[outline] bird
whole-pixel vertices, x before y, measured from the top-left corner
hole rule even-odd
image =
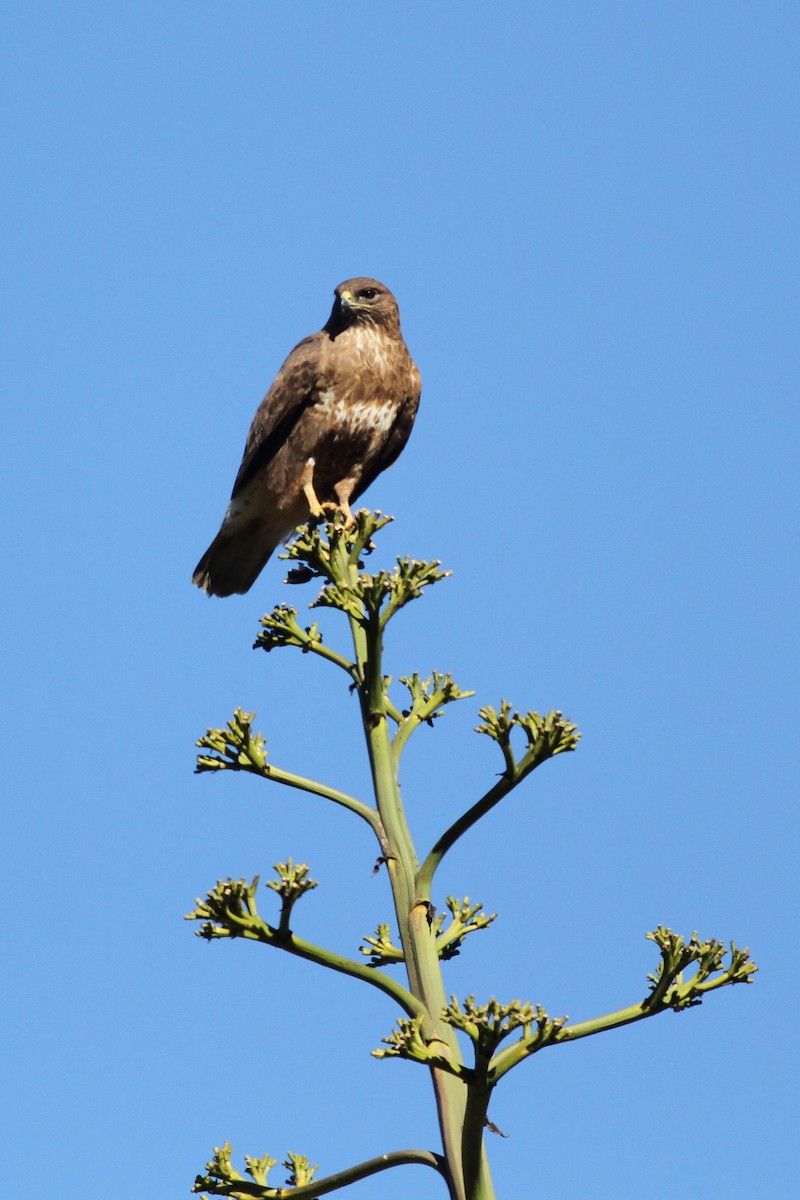
[[[193,571],[193,583],[208,594],[221,597],[248,592],[272,554],[296,527],[339,508],[348,525],[354,520],[350,506],[400,454],[408,441],[418,410],[422,380],[402,335],[397,300],[386,286],[373,278],[355,277],[336,286],[330,318],[320,331],[305,338],[292,350],[256,412],[246,440],[244,453],[221,528]]]

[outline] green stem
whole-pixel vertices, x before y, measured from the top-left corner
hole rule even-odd
[[[575,1041],[588,1036],[611,1029],[620,1027],[654,1015],[659,1012],[666,1011],[668,1006],[657,1008],[644,1007],[643,1001],[630,1006],[602,1016],[566,1026],[562,1029],[556,1041],[550,1044],[558,1044],[568,1041]]]
[[[296,1188],[288,1187],[273,1188],[244,1179],[224,1184],[224,1190],[207,1183],[204,1189],[214,1194],[251,1196],[260,1200],[302,1200],[329,1194],[351,1184],[394,1167],[405,1165],[424,1165],[444,1174],[444,1163],[440,1156],[430,1151],[413,1149],[387,1153],[355,1165],[344,1170]]]
[[[332,801],[353,812],[366,821],[378,836],[380,831],[380,821],[378,813],[375,809],[341,791],[315,781],[284,770],[267,762],[262,770],[258,772],[264,778]]]
[[[285,936],[258,917],[251,925],[244,925],[239,936],[281,949],[298,957],[368,983],[391,997],[410,1017],[427,1016],[427,1008],[414,994],[391,977],[372,967],[362,964],[300,938],[290,932]]]
[[[401,721],[393,739],[393,750],[398,764],[406,742],[419,726],[430,719],[440,708],[445,700],[445,693],[441,690],[437,690],[424,701],[420,703],[416,697],[413,701],[411,710]]]
[[[430,851],[417,875],[416,886],[416,894],[421,900],[429,901],[434,874],[446,853],[462,835],[504,798],[519,782],[519,778],[503,775],[496,785],[454,823],[438,840]]]
[[[336,665],[352,678],[357,684],[355,664],[350,661],[331,648],[321,643],[307,639],[303,644],[302,649]]]
[[[402,717],[397,730],[393,738],[393,748],[395,759],[399,762],[400,756],[405,745],[408,739],[411,735],[422,722],[421,718],[418,714],[412,713],[405,717]]]
[[[274,1193],[275,1199],[298,1200],[326,1195],[347,1185],[394,1167],[405,1165],[424,1165],[432,1168],[442,1174],[444,1166],[441,1156],[429,1151],[417,1150],[391,1152],[372,1159],[298,1189],[279,1189]]]
[[[467,1200],[480,1200],[494,1194],[484,1190],[483,1169],[485,1165],[485,1155],[483,1151],[483,1138],[492,1087],[473,1083],[468,1086],[466,1106],[463,1125],[463,1139],[462,1158]]]
[[[539,1050],[588,1037],[599,1033],[619,1028],[673,1009],[669,1004],[661,1003],[655,1007],[649,1007],[645,1001],[589,1020],[564,1026],[554,1040],[541,1045],[532,1039],[529,1043],[524,1038],[501,1051],[492,1060],[489,1076],[493,1086],[514,1066]]]
[[[462,1059],[455,1031],[440,1018],[446,1001],[439,957],[429,918],[429,904],[417,896],[414,882],[419,863],[404,814],[397,771],[397,762],[388,725],[387,697],[382,671],[382,629],[379,617],[362,611],[359,616],[349,616],[358,671],[365,682],[358,688],[377,805],[385,836],[383,844],[411,993],[424,1005],[423,1036],[438,1042],[442,1052],[460,1064]],[[466,1089],[464,1083],[448,1072],[431,1067],[447,1169],[447,1179],[452,1200],[495,1200],[482,1143],[482,1128],[478,1136],[477,1148],[480,1164],[476,1185],[468,1195],[465,1188],[462,1160]],[[340,551],[336,564],[344,582],[355,583],[358,568]]]

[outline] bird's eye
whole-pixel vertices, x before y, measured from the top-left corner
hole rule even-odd
[[[369,287],[359,290],[358,294],[359,298],[370,300],[374,299],[378,294],[377,289]]]

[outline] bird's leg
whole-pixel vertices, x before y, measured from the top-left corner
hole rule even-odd
[[[345,518],[345,527],[347,528],[351,526],[355,523],[355,519],[351,510],[349,501],[353,491],[358,481],[356,477],[350,477],[335,484],[334,489],[336,494],[339,507]]]
[[[320,518],[325,515],[324,509],[317,496],[313,484],[313,476],[315,464],[315,460],[312,456],[306,460],[300,482],[302,490],[308,503],[311,515],[316,518]]]

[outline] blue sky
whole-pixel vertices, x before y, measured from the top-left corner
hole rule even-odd
[[[471,730],[480,703],[563,709],[584,731],[579,752],[544,767],[449,856],[440,886],[501,914],[447,969],[451,991],[533,1000],[577,1021],[637,1001],[655,958],[643,934],[660,923],[748,945],[762,968],[755,986],[716,993],[700,1008],[543,1054],[510,1075],[490,1114],[509,1137],[489,1144],[498,1196],[665,1198],[690,1184],[708,1199],[795,1195],[798,1043],[795,1012],[797,621],[798,9],[787,3],[359,5],[32,3],[4,13],[4,167],[3,498],[6,849],[6,1140],[27,1195],[124,1199],[184,1196],[214,1146],[229,1138],[237,1155],[305,1151],[324,1173],[393,1148],[435,1145],[433,1104],[422,1069],[368,1057],[396,1016],[381,996],[255,946],[200,943],[180,917],[219,877],[266,874],[286,855],[308,862],[321,887],[303,903],[299,931],[348,954],[390,911],[385,879],[370,877],[376,850],[345,813],[242,777],[193,777],[194,738],[241,706],[256,711],[277,764],[363,792],[368,783],[352,701],[320,663],[249,651],[260,615],[286,596],[276,560],[248,596],[211,602],[190,587],[191,570],[223,513],[252,413],[291,345],[325,321],[336,282],[364,272],[392,286],[424,385],[420,418],[404,457],[366,498],[396,516],[382,553],[441,558],[454,576],[396,621],[388,654],[394,674],[443,668],[478,694],[416,737],[403,777],[407,809],[420,851],[491,782],[500,764]],[[435,1177],[411,1167],[353,1189],[358,1197],[441,1197]]]

